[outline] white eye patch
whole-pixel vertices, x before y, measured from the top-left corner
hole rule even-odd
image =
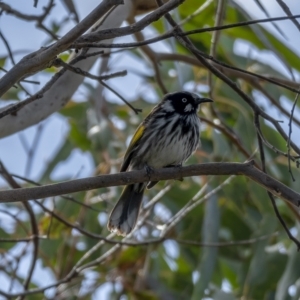
[[[190,104],[187,104],[184,110],[184,112],[189,112],[193,110],[193,106],[189,103]]]
[[[182,98],[182,102],[185,102],[183,103],[187,102],[187,99],[186,98]]]

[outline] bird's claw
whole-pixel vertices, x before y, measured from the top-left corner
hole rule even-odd
[[[172,166],[179,169],[182,167],[182,164],[179,164],[177,165]],[[180,181],[181,181],[181,182],[185,179],[182,177],[175,180]]]
[[[148,165],[146,163],[145,166],[145,170],[149,179],[150,182],[151,175],[154,171],[154,169]]]

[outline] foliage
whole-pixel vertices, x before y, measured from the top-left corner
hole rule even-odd
[[[136,246],[122,246],[101,242],[96,238],[72,228],[68,224],[117,241],[122,239],[109,234],[106,228],[107,215],[121,192],[121,187],[106,188],[72,195],[76,201],[62,197],[40,200],[43,205],[52,208],[47,213],[39,206],[33,203],[40,236],[47,236],[39,241],[38,260],[56,281],[67,278],[66,283],[45,292],[45,297],[50,299],[55,292],[55,299],[90,299],[97,289],[109,285],[109,299],[119,299],[123,295],[130,299],[299,299],[300,257],[295,244],[291,242],[276,215],[266,191],[253,182],[241,177],[232,177],[227,184],[222,176],[202,176],[174,182],[161,182],[152,189],[146,192],[145,199],[146,204],[161,191],[166,191],[136,232],[125,241],[137,243],[156,239],[168,229],[165,239],[160,242]],[[155,71],[156,63],[145,58],[146,48],[128,49],[132,57],[146,67],[138,71],[157,102],[163,95],[162,87],[158,82],[158,75],[162,78],[163,84],[168,91],[183,89],[192,89],[214,99],[213,107],[205,106],[200,114],[214,124],[202,122],[201,147],[187,164],[216,161],[229,162],[243,162],[252,157],[259,167],[261,163],[256,128],[253,123],[254,115],[248,104],[219,78],[212,76],[210,85],[208,70],[196,64],[187,64],[174,60],[160,61],[159,74]],[[152,108],[147,93],[136,94],[130,104],[144,111],[137,116],[126,104],[113,103],[110,96],[105,97],[100,123],[94,115],[99,115],[93,101],[97,86],[86,84],[86,101],[78,102],[71,99],[58,113],[69,123],[69,132],[59,150],[48,163],[38,180],[39,184],[53,183],[51,175],[58,164],[67,160],[75,149],[88,152],[95,162],[95,175],[105,174],[117,171],[126,148],[127,139],[133,134],[136,127]],[[272,64],[235,53],[236,42],[248,44],[255,51],[272,53],[287,67],[299,71],[299,56],[286,45],[276,30],[271,31],[262,25],[257,24],[221,30],[216,46],[216,59],[234,67],[275,78],[280,82],[291,79]],[[283,111],[283,107],[291,107],[296,94],[289,90],[263,80],[248,80],[236,73],[228,75],[235,84],[267,112],[276,110],[287,124],[288,118]],[[300,193],[299,182],[300,178],[296,163],[291,162],[291,169],[296,181],[291,178],[287,158],[264,145],[267,173]],[[19,221],[9,233],[5,227],[0,229],[0,239],[30,237],[31,222],[29,217],[18,217],[25,209],[18,203],[5,205],[5,212],[18,211],[16,217]],[[216,26],[216,2],[210,2],[207,8],[194,16],[182,26],[184,31]],[[14,270],[19,258],[9,256],[16,244],[2,242],[1,247],[2,272],[10,278],[22,283],[26,276],[17,276]],[[299,215],[298,210],[276,198],[278,209],[288,228],[295,236],[299,234]],[[250,20],[249,15],[236,3],[229,1],[224,5],[224,16],[219,24],[231,24]],[[283,152],[287,152],[286,142],[274,127],[261,118],[261,129],[266,140]],[[209,55],[212,45],[212,31],[189,36],[198,50]],[[181,21],[192,15],[206,1],[202,0],[185,1],[176,11],[176,18]],[[168,38],[163,42],[170,53],[175,53],[185,58],[192,56],[188,49]],[[169,222],[191,199],[198,204],[172,227]],[[151,25],[152,30],[158,35],[168,31],[165,20],[161,19]],[[19,99],[19,89],[12,88],[1,99]],[[94,267],[79,274],[73,272],[90,263]],[[55,34],[60,35],[60,24],[53,22],[52,30]],[[0,57],[0,67],[5,66],[6,57]],[[31,282],[30,289],[42,287]],[[198,195],[202,186],[207,186],[202,195]],[[225,132],[227,128],[231,137],[236,137],[235,143]],[[31,299],[40,298],[38,294],[27,297]],[[23,181],[22,187],[33,186]],[[208,192],[212,192],[212,196],[203,199]],[[97,247],[96,251],[88,254],[93,247]],[[159,49],[153,44],[152,51]],[[111,62],[117,66],[118,60]]]

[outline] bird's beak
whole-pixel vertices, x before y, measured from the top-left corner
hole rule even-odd
[[[201,97],[197,98],[197,100],[196,100],[198,104],[204,103],[207,102],[213,102],[213,100],[209,98],[199,98]]]

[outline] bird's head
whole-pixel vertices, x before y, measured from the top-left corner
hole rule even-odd
[[[181,92],[177,92],[166,94],[163,100],[163,101],[162,105],[165,110],[169,112],[176,112],[183,115],[194,114],[199,110],[199,105],[202,103],[208,102],[212,102],[214,101],[208,98],[203,98],[198,95],[197,94],[185,91],[179,91]]]

